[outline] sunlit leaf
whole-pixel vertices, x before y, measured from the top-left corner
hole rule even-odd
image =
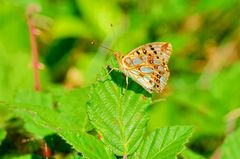
[[[85,133],[79,133],[66,130],[64,130],[60,132],[60,134],[69,144],[73,146],[73,148],[82,153],[84,157],[91,159],[114,159],[115,157],[111,151],[105,147],[103,143],[95,137]]]
[[[0,129],[0,146],[2,141],[5,137],[6,137],[7,133],[4,129]]]
[[[237,130],[228,136],[224,142],[221,148],[221,159],[239,159],[240,157],[240,150],[239,152],[240,144],[240,129]]]
[[[99,134],[101,140],[116,154],[120,156],[127,155],[133,153],[137,148],[142,140],[144,133],[145,133],[146,123],[148,120],[148,115],[146,114],[146,110],[151,102],[150,95],[139,85],[131,80],[130,79],[127,91],[126,88],[125,78],[121,72],[113,71],[108,75],[108,70],[106,67],[101,73],[97,82],[91,86],[90,99],[89,105],[88,109],[91,122],[97,130]]]
[[[188,126],[171,126],[173,127],[168,127],[157,129],[146,138],[137,151],[134,155],[133,158],[142,159],[150,159],[154,158],[159,159],[172,159],[176,158],[176,155],[182,151],[184,147],[184,145],[192,134],[192,127]]]
[[[185,148],[185,149],[181,154],[180,156],[184,159],[206,159],[204,157],[198,154],[187,148]]]

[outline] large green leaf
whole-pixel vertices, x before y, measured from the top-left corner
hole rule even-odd
[[[221,152],[222,156],[221,159],[239,159],[240,157],[240,150],[239,152],[240,144],[240,129],[238,129],[238,130],[234,132],[226,138],[226,139],[223,145],[222,144]]]
[[[40,125],[45,125],[45,126],[58,131],[63,129],[67,130],[78,131],[85,131],[88,127],[88,119],[86,111],[86,106],[85,106],[87,99],[87,89],[79,89],[66,93],[60,97],[56,102],[55,100],[55,106],[51,94],[43,93],[39,93],[31,91],[23,91],[18,93],[15,99],[14,110],[22,113],[31,115],[30,118]]]
[[[53,133],[50,129],[46,127],[45,123],[40,119],[39,113],[41,113],[41,112],[46,116],[51,116],[51,113],[48,112],[50,112],[52,108],[53,100],[50,94],[42,93],[40,93],[28,90],[29,91],[19,91],[16,95],[16,96],[12,105],[10,105],[10,109],[15,112],[17,116],[21,117],[25,122],[24,126],[26,130],[32,133],[38,138],[42,138],[42,137],[47,135]]]
[[[88,109],[91,122],[97,130],[101,139],[115,154],[120,156],[124,156],[128,155],[132,153],[136,150],[143,138],[145,131],[146,124],[148,120],[148,115],[146,114],[146,110],[151,103],[151,99],[150,94],[145,91],[141,86],[134,82],[135,81],[130,80],[127,90],[125,89],[126,87],[125,78],[122,73],[115,70],[108,74],[109,69],[104,69],[100,74],[100,76],[96,83],[91,86],[90,96],[90,100]],[[116,63],[112,63],[112,65],[116,65]]]
[[[65,130],[64,130],[60,132],[60,134],[67,142],[73,146],[73,148],[82,153],[84,157],[86,157],[90,159],[114,159],[115,157],[111,151],[106,147],[105,147],[103,143],[95,137],[86,133],[79,133],[71,131]]]
[[[172,159],[176,158],[176,155],[182,151],[184,147],[184,145],[192,134],[192,127],[188,126],[171,126],[173,127],[168,127],[157,129],[146,138],[137,151],[132,157],[132,158],[141,159]]]
[[[57,98],[61,98],[55,103],[55,106],[50,94],[43,93],[29,92],[21,92],[17,95],[14,106],[11,108],[15,108],[13,110],[24,113],[30,116],[37,125],[44,126],[57,133],[62,137],[79,152],[89,159],[114,158],[113,153],[109,150],[105,148],[102,142],[93,136],[89,135],[86,133],[89,129],[88,117],[86,110],[87,93],[87,89],[78,89],[67,93]],[[25,121],[30,123],[30,119]]]
[[[60,98],[58,107],[60,111],[60,119],[64,119],[65,121],[60,120],[62,124],[61,128],[65,129],[84,132],[89,128],[89,122],[88,118],[87,113],[86,103],[88,99],[88,92],[87,88],[83,88],[85,89],[77,89],[66,94],[61,98]]]

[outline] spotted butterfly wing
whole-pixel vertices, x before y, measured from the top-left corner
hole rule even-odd
[[[126,76],[130,76],[130,77],[144,88],[150,93],[152,93],[155,89],[158,93],[162,92],[165,87],[170,74],[167,64],[171,54],[172,50],[171,44],[164,42],[153,42],[155,43],[151,43],[143,45],[133,50],[128,54],[126,56],[120,57],[120,55],[116,53],[115,54],[116,57],[118,61],[120,68]]]

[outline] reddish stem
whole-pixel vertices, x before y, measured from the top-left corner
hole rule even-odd
[[[44,158],[48,158],[52,156],[52,152],[50,148],[48,146],[45,140],[44,139],[39,143],[41,144],[41,148],[42,154],[41,154]]]
[[[36,91],[40,91],[41,89],[41,84],[39,74],[39,65],[38,50],[36,38],[34,24],[33,26],[32,14],[37,11],[36,10],[37,7],[33,5],[30,5],[27,10],[28,25],[30,37],[31,49],[32,56],[32,60],[34,80],[34,88]]]

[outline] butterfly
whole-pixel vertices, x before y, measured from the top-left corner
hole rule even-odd
[[[164,42],[152,42],[154,43],[150,43],[142,45],[129,52],[126,56],[122,56],[118,53],[114,54],[117,60],[119,67],[119,68],[125,75],[127,80],[127,86],[128,84],[128,77],[132,78],[132,79],[140,85],[151,94],[154,90],[155,91],[159,93],[163,91],[167,83],[170,73],[167,64],[169,60],[170,56],[172,52],[172,47],[170,43]]]

